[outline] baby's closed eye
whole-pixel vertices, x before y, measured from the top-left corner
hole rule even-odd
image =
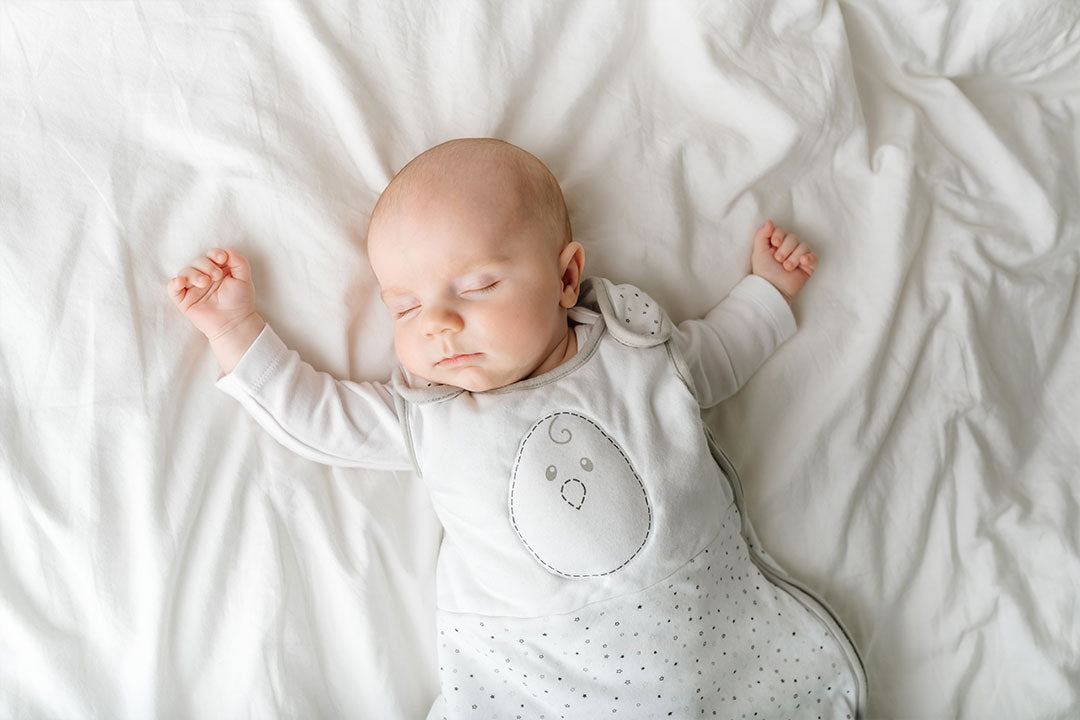
[[[482,294],[493,291],[500,281],[495,281],[488,284],[470,289],[464,290],[462,294]]]

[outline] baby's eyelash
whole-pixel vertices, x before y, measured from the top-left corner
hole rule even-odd
[[[492,291],[499,283],[499,281],[495,281],[487,286],[467,291],[467,292],[472,293],[484,293]]]
[[[396,312],[395,315],[397,319],[401,319],[419,308],[419,306],[415,306],[403,311]]]

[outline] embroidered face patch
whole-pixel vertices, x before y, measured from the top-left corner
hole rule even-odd
[[[651,509],[644,485],[619,445],[592,420],[575,412],[556,412],[538,420],[523,437],[512,471],[509,500],[511,521],[518,536],[532,555],[549,571],[565,577],[587,577],[610,574],[623,567],[640,552],[651,531]]]

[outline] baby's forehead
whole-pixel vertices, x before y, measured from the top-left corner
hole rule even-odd
[[[486,232],[482,230],[476,232],[424,234],[414,233],[398,238],[393,254],[409,259],[398,264],[404,271],[411,267],[428,272],[434,272],[446,277],[472,275],[482,271],[510,267],[531,261],[537,255],[536,250],[541,244],[535,233],[528,233],[526,229],[503,234],[496,232]]]
[[[494,237],[520,235],[552,240],[554,247],[570,236],[562,231],[566,213],[561,193],[553,176],[538,159],[516,146],[490,139],[466,139],[437,146],[416,157],[397,174],[381,195],[372,214],[368,235],[369,255],[373,244],[388,252],[401,248],[400,242],[422,243],[442,238],[447,242],[469,242],[471,232]],[[426,262],[441,262],[443,258],[431,257]],[[435,256],[444,256],[442,246]],[[515,257],[523,251],[514,249]],[[459,232],[448,231],[455,226]]]

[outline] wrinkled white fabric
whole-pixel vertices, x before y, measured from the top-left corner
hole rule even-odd
[[[433,577],[440,531],[424,489],[410,471],[331,468],[294,455],[212,385],[219,372],[205,342],[171,306],[164,283],[200,251],[230,244],[251,258],[261,315],[316,368],[359,381],[386,378],[394,366],[390,327],[362,251],[368,213],[391,175],[418,152],[451,137],[497,135],[540,156],[562,183],[589,273],[644,287],[678,321],[703,316],[747,274],[750,233],[768,217],[810,241],[822,263],[794,306],[800,329],[742,388],[706,416],[745,483],[747,511],[770,554],[834,606],[866,656],[872,718],[1068,718],[1079,716],[1080,468],[1080,336],[1076,321],[1079,242],[1080,7],[1072,0],[638,2],[278,0],[6,3],[0,7],[0,718],[422,718],[438,689]]]

